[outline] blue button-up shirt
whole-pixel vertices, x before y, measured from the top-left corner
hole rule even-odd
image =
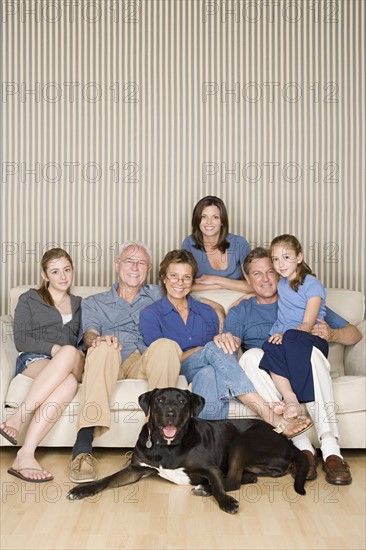
[[[218,332],[219,328],[219,323],[217,315],[213,308],[188,296],[189,313],[186,324],[176,309],[165,295],[162,299],[144,309],[141,313],[140,318],[140,331],[143,337],[145,344],[148,345],[160,338],[168,338],[177,342],[183,351],[185,351],[195,347],[202,346],[211,341]]]
[[[101,336],[110,335],[116,335],[119,341],[122,345],[122,360],[124,360],[135,351],[138,350],[142,353],[147,349],[139,330],[140,312],[146,307],[161,299],[162,291],[158,285],[144,285],[131,304],[126,301],[118,295],[118,284],[114,284],[109,291],[90,296],[82,300],[81,305],[82,316],[81,321],[81,337],[87,330],[96,330]]]

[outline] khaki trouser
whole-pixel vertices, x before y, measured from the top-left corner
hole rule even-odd
[[[99,436],[110,428],[111,417],[110,410],[111,399],[117,380],[130,379],[144,379],[148,381],[148,389],[176,386],[180,369],[180,358],[182,351],[178,344],[171,340],[162,338],[152,343],[144,353],[132,353],[122,364],[120,351],[102,341],[98,346],[89,348],[86,359],[81,391],[79,422],[78,429],[95,426],[94,437]]]

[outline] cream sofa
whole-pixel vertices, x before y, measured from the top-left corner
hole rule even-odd
[[[364,340],[346,349],[341,345],[333,343],[330,347],[330,357],[335,399],[338,409],[337,414],[341,437],[341,447],[346,448],[365,448],[366,439],[365,384],[366,365]],[[93,442],[96,447],[133,447],[144,422],[144,415],[138,404],[138,396],[147,390],[147,382],[139,380],[124,380],[118,382],[111,401],[112,421],[111,429]],[[2,420],[6,420],[20,403],[31,385],[32,381],[24,375],[14,376],[15,365],[17,354],[13,337],[13,320],[15,307],[20,295],[31,287],[19,286],[10,291],[10,314],[1,317],[0,391]],[[333,309],[359,328],[365,334],[364,310],[364,296],[358,292],[328,288],[327,303]],[[75,398],[66,409],[61,418],[42,442],[42,446],[60,447],[73,445],[76,436],[80,389]],[[199,294],[222,304],[226,310],[241,294],[230,291],[206,291]],[[231,401],[229,417],[234,418],[256,416],[239,402]],[[106,287],[73,287],[74,294],[84,297],[106,290]],[[180,375],[177,386],[184,389],[188,387],[186,379]],[[0,437],[0,446],[11,445],[5,438]],[[314,444],[318,445],[315,432],[312,428],[311,437]],[[19,437],[19,444],[24,440],[24,428]]]

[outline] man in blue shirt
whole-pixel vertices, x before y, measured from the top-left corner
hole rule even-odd
[[[96,480],[95,461],[92,455],[92,447],[93,437],[100,435],[109,429],[111,420],[110,409],[111,397],[118,379],[147,379],[149,390],[161,387],[176,386],[180,369],[180,356],[182,352],[178,344],[168,339],[159,339],[148,347],[145,345],[139,330],[139,317],[142,309],[160,299],[162,295],[159,285],[149,285],[145,283],[152,266],[150,250],[142,243],[128,242],[121,246],[119,257],[115,260],[115,268],[118,275],[118,282],[108,291],[83,299],[81,305],[82,313],[81,332],[83,341],[88,351],[86,358],[81,395],[78,434],[72,453],[69,476],[71,481],[78,483]],[[87,413],[89,404],[98,404],[98,420],[90,419]]]
[[[241,345],[246,352],[239,361],[259,393],[270,403],[282,399],[267,372],[258,367],[263,353],[261,349],[263,344],[267,340],[272,326],[277,318],[277,289],[278,279],[267,250],[257,247],[245,259],[243,266],[245,277],[253,290],[254,297],[242,301],[230,310],[225,321],[223,334],[215,337],[215,344],[228,353],[235,353]],[[352,480],[349,467],[342,457],[338,441],[339,435],[336,423],[322,422],[315,413],[326,409],[326,404],[334,402],[329,363],[319,350],[314,348],[312,356],[312,365],[316,407],[307,402],[307,408],[317,430],[323,456],[326,481],[333,484],[350,484]],[[330,342],[336,342],[346,345],[356,344],[362,337],[356,328],[327,307],[326,319],[314,326],[313,333]],[[309,464],[308,480],[315,479],[317,462],[316,453],[306,433],[293,438],[294,444],[306,454]]]

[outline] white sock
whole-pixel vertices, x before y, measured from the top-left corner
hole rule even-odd
[[[338,456],[343,459],[341,454],[340,449],[337,438],[330,432],[328,432],[322,435],[321,442],[321,448],[323,460],[326,460],[330,455],[334,455]]]
[[[306,434],[301,434],[292,438],[292,441],[297,448],[302,451],[307,450],[315,454],[315,450],[310,441],[310,440]]]

